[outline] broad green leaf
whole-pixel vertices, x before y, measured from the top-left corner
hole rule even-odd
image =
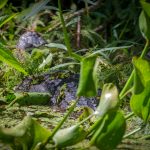
[[[133,62],[135,70],[134,77],[134,89],[133,94],[130,101],[130,105],[132,110],[136,115],[140,117],[146,122],[150,117],[150,63],[148,61],[141,58],[133,58]]]
[[[147,15],[148,14],[144,12],[146,11],[142,11],[139,17],[139,24],[140,30],[142,34],[142,35],[145,39],[149,39],[150,41],[150,17]]]
[[[33,131],[33,136],[32,134],[33,139],[32,146],[31,150],[35,150],[33,149],[38,146],[40,144],[44,142],[45,142],[45,141],[51,134],[51,132],[45,128],[41,126],[38,122],[32,119],[33,129],[32,127]]]
[[[50,48],[55,48],[62,49],[66,51],[67,51],[67,47],[65,45],[57,43],[51,43],[44,45]]]
[[[137,94],[143,91],[145,86],[146,86],[146,84],[149,80],[150,82],[150,63],[148,61],[141,58],[138,58],[134,57],[133,60],[133,64],[135,69],[134,80],[134,93]]]
[[[45,93],[31,92],[26,92],[22,93],[15,93],[16,97],[9,105],[10,106],[11,106],[15,103],[18,103],[20,105],[45,105],[49,103],[50,99],[50,95],[49,93]]]
[[[0,9],[4,7],[6,5],[8,0],[0,0]]]
[[[15,58],[10,51],[11,50],[9,50],[6,48],[1,44],[0,45],[0,61],[1,61],[8,64],[9,65],[21,72],[25,74],[26,76],[27,74],[27,73],[22,66]]]
[[[24,118],[23,121],[16,126],[8,129],[9,128],[0,128],[0,141],[1,141],[10,145],[10,147],[14,150],[32,150],[40,143],[44,142],[50,135],[50,131],[46,129],[41,126],[34,120],[30,117],[28,116]]]
[[[71,127],[59,130],[54,136],[53,139],[55,143],[56,146],[62,148],[68,146],[70,146],[82,141],[85,138],[86,134],[86,133],[82,127],[78,125],[73,125],[75,126],[71,126]]]
[[[30,126],[31,122],[31,118],[26,117],[21,123],[16,126],[12,128],[0,128],[0,140],[4,142],[5,143],[9,143],[13,142],[14,137],[19,137],[17,138],[21,137],[26,134],[26,129],[27,131],[28,126]]]
[[[103,87],[102,93],[101,95],[100,102],[95,112],[97,114],[100,116],[104,116],[108,111],[113,110],[117,110],[117,109],[119,105],[119,94],[116,86],[111,83],[107,84],[106,83]]]
[[[97,147],[101,150],[112,150],[120,143],[125,132],[126,126],[125,118],[124,117],[122,113],[123,112],[117,111],[112,111],[108,113],[107,113],[103,119],[100,123],[99,125],[95,130],[93,136],[92,134],[91,142],[90,140],[91,145],[95,145]]]
[[[130,101],[130,106],[132,110],[135,114],[141,118],[146,122],[150,119],[150,81],[148,82],[147,82],[144,89],[141,93],[137,94],[134,94],[133,92],[133,94]]]
[[[80,78],[78,87],[77,92],[77,96],[82,96],[89,97],[96,96],[97,92],[97,76],[96,72],[97,74],[98,61],[97,56],[94,56],[90,57],[86,57],[81,61]]]
[[[150,3],[146,2],[145,0],[141,0],[140,2],[144,11],[146,12],[149,17],[150,17]]]

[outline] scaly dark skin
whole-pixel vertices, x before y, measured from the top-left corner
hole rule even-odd
[[[28,31],[26,32],[20,36],[20,37],[17,44],[16,48],[22,50],[26,50],[28,48],[40,47],[40,46],[45,44],[47,43],[46,40],[43,39],[37,32],[33,31]]]

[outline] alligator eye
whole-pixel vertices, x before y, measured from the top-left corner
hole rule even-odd
[[[28,31],[26,32],[20,36],[20,37],[17,44],[16,48],[19,49],[26,50],[24,49],[38,47],[47,43],[46,40],[45,40],[37,33],[33,31]]]

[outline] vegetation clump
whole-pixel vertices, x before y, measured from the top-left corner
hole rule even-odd
[[[147,143],[150,138],[150,87],[150,68],[149,57],[150,35],[150,3],[144,0],[137,1],[131,0],[127,0],[124,6],[124,1],[98,0],[83,0],[55,1],[51,0],[29,1],[22,1],[17,4],[16,1],[4,0],[0,2],[0,53],[0,81],[1,85],[0,90],[0,149],[27,150],[69,149],[91,149],[110,150],[123,148],[130,145],[123,145],[128,142],[128,138],[132,139],[134,145],[136,139],[140,143]],[[144,149],[149,149],[150,145],[146,144]]]

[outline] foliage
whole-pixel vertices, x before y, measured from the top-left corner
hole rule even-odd
[[[111,150],[115,148],[120,142],[122,140],[122,136],[123,136],[125,131],[126,125],[124,117],[122,113],[118,111],[119,112],[111,112],[107,113],[107,114],[102,120],[100,124],[97,129],[96,129],[92,138],[90,142],[95,145],[102,150]],[[106,131],[107,129],[107,133]]]
[[[13,128],[9,129],[1,129],[0,127],[0,139],[4,142],[8,144],[10,144],[12,149],[20,150],[24,149],[22,150],[32,149],[32,150],[36,148],[40,142],[45,140],[50,134],[50,131],[42,127],[34,120],[30,117],[29,116],[25,117],[23,121],[17,126]]]
[[[81,62],[81,64],[80,78],[77,94],[77,96],[82,96],[89,97],[96,96],[97,94],[97,71],[98,63],[97,56],[92,56],[94,57],[85,57]]]
[[[50,94],[46,93],[37,93],[31,92],[33,93],[29,92],[31,93],[28,92],[28,93],[23,92],[25,93],[15,93],[15,99],[7,106],[9,107],[11,106],[15,103],[17,103],[23,106],[24,105],[33,105],[31,104],[37,105],[35,104],[39,105],[43,105],[48,104],[50,98]]]
[[[134,59],[133,62],[135,67],[134,84],[134,89],[133,94],[131,98],[130,104],[132,109],[134,113],[140,117],[146,122],[149,120],[150,116],[150,103],[149,96],[150,90],[149,92],[150,76],[149,78],[150,70],[150,63],[145,60],[139,58],[138,60]]]
[[[60,130],[54,135],[53,139],[55,143],[56,147],[58,147],[62,148],[68,146],[73,145],[81,141],[85,138],[87,133],[84,131],[83,127],[78,126],[80,125],[74,125],[76,126],[71,126],[71,127]]]
[[[102,116],[106,114],[108,112],[113,110],[117,110],[117,109],[119,105],[119,96],[117,88],[112,84],[111,83],[109,84],[105,84],[103,87],[102,93],[101,96],[101,101],[96,110],[100,116]]]
[[[11,52],[2,45],[0,43],[0,54],[1,52],[0,59],[1,61],[5,62],[13,67],[21,72],[23,72],[26,76],[27,74],[27,73],[23,68],[19,62],[14,58]]]
[[[73,10],[66,10],[60,0],[57,4],[53,1],[47,0],[36,2],[26,2],[26,4],[33,4],[26,8],[21,1],[20,8],[14,6],[6,0],[0,3],[0,22],[1,32],[0,55],[2,74],[2,78],[8,77],[7,81],[11,86],[4,87],[7,92],[2,92],[2,97],[8,97],[9,94],[13,96],[4,110],[16,103],[20,105],[28,105],[35,104],[40,105],[47,104],[51,95],[48,93],[21,93],[17,94],[13,89],[17,82],[12,83],[14,78],[11,74],[12,70],[8,67],[9,71],[5,73],[6,63],[15,69],[12,75],[16,74],[21,80],[25,75],[31,76],[48,73],[54,70],[67,69],[73,64],[71,72],[79,73],[80,69],[80,74],[77,92],[75,101],[64,115],[62,120],[50,131],[35,121],[32,117],[26,116],[22,122],[16,126],[9,129],[0,127],[0,140],[5,143],[9,144],[12,149],[23,150],[31,149],[35,150],[46,149],[46,145],[50,144],[54,148],[60,148],[72,146],[86,139],[89,139],[89,146],[95,146],[100,149],[105,150],[111,150],[116,148],[123,138],[130,136],[139,130],[137,129],[124,136],[126,129],[126,119],[120,109],[120,105],[125,99],[130,99],[130,106],[134,114],[141,118],[146,125],[150,118],[150,92],[149,88],[150,84],[149,76],[150,72],[150,65],[146,57],[150,43],[150,31],[149,27],[150,21],[150,4],[144,0],[140,1],[142,9],[139,9],[139,4],[133,0],[126,2],[127,6],[124,5],[124,1],[117,0],[113,1],[107,0],[102,2],[99,0],[84,1],[84,6],[82,9],[76,8]],[[88,97],[97,96],[98,88],[102,88],[100,101],[95,111],[91,111],[89,115],[69,127],[65,127],[64,124],[73,111],[81,96]],[[17,35],[22,33],[21,29],[35,30],[40,32],[47,39],[47,43],[42,47],[29,49],[24,51],[15,48]],[[138,50],[142,49],[139,43],[144,41],[138,40],[140,36],[137,25],[135,28],[135,25],[139,19],[139,27],[142,34],[146,41],[145,46],[139,58],[133,58],[133,69],[132,74],[130,62],[133,55],[131,51],[138,45]],[[73,5],[79,7],[74,1],[69,1],[71,4],[70,9]],[[125,64],[123,61],[127,62],[127,73],[124,68]],[[86,123],[91,119],[94,119],[91,124]],[[125,85],[122,84],[126,81],[125,77],[128,79]],[[120,66],[120,73],[118,73],[118,66]],[[99,9],[96,4],[99,4]],[[142,13],[139,15],[139,10]],[[130,77],[127,76],[131,73]]]

